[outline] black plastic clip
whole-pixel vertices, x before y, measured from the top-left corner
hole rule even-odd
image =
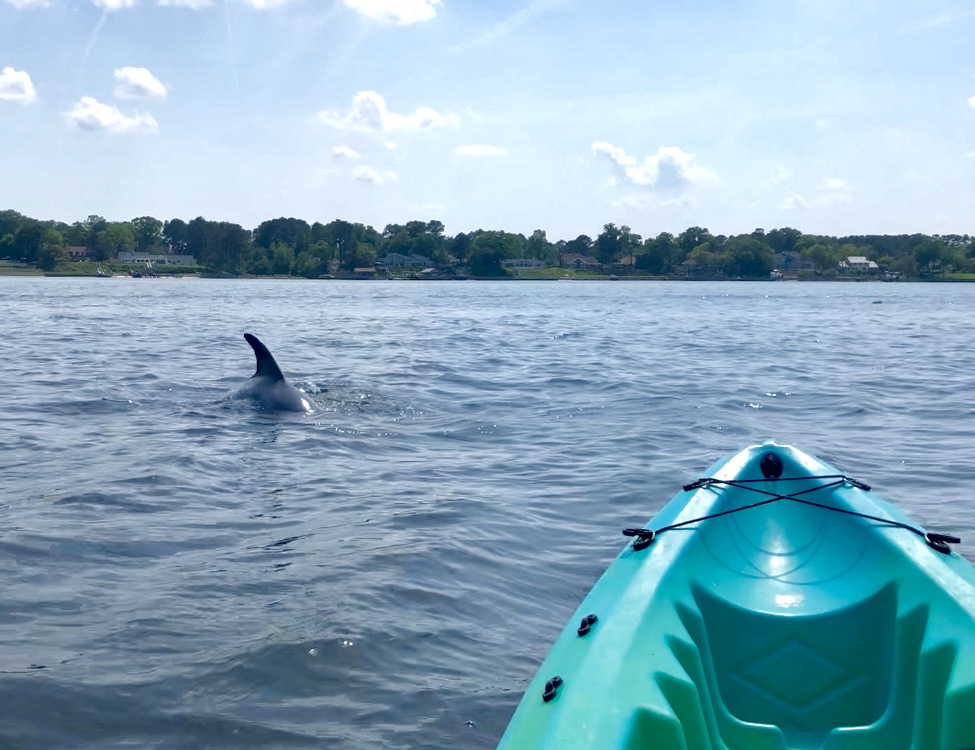
[[[683,486],[683,490],[685,492],[698,489],[709,484],[710,480],[709,478],[700,478],[689,484]]]
[[[652,530],[641,528],[627,528],[622,531],[624,536],[633,537],[638,537],[633,543],[633,547],[634,551],[640,551],[648,547],[655,540],[656,532]]]
[[[848,477],[844,477],[845,481],[852,486],[856,488],[860,489],[864,491],[870,491],[871,487],[865,483],[855,479]]]
[[[948,544],[960,543],[961,539],[955,536],[931,532],[927,532],[924,536],[926,543],[935,550],[943,554],[950,554],[951,550]]]
[[[598,617],[594,614],[587,614],[582,620],[577,632],[580,637],[587,635],[591,630],[593,625],[598,621]]]
[[[558,689],[563,683],[562,677],[555,676],[545,683],[545,687],[542,698],[545,703],[547,703],[554,699],[557,695]]]

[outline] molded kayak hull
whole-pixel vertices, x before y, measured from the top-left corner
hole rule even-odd
[[[498,750],[596,750],[652,748],[656,750],[866,750],[975,750],[975,569],[957,553],[933,548],[912,522],[862,484],[845,478],[838,470],[794,448],[772,443],[748,448],[715,464],[706,475],[716,481],[689,484],[646,527],[657,529],[716,514],[722,515],[661,532],[645,547],[637,536],[601,576],[552,648],[509,723]],[[761,462],[771,453],[779,460],[780,479],[766,479]]]

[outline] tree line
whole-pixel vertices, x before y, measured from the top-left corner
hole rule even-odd
[[[389,224],[379,231],[368,225],[340,220],[323,223],[283,217],[264,221],[254,229],[198,217],[189,221],[143,216],[117,223],[96,215],[73,223],[31,218],[13,210],[0,211],[0,258],[30,263],[49,271],[68,258],[68,246],[84,246],[98,261],[109,262],[125,251],[190,255],[205,269],[236,275],[289,275],[314,278],[374,265],[376,260],[392,253],[423,256],[440,266],[464,267],[474,276],[504,276],[503,260],[530,257],[556,267],[564,256],[574,254],[593,258],[601,264],[657,275],[767,277],[783,253],[800,260],[817,274],[832,275],[846,256],[864,256],[884,269],[910,276],[956,271],[975,272],[975,238],[967,234],[929,235],[925,234],[833,236],[807,234],[790,227],[733,235],[714,235],[707,228],[691,227],[676,235],[666,232],[644,238],[624,225],[606,224],[598,235],[551,242],[541,228],[528,235],[484,229],[447,236],[444,224],[436,220]]]

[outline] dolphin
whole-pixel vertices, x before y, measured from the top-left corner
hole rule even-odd
[[[237,397],[255,399],[264,409],[280,411],[311,412],[315,409],[314,403],[305,393],[286,381],[280,369],[267,347],[255,336],[249,333],[244,333],[244,337],[253,349],[256,357],[256,372],[238,392]]]

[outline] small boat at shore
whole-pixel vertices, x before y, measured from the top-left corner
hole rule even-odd
[[[975,747],[975,568],[949,547],[957,537],[925,531],[859,481],[793,447],[768,443],[747,448],[716,463],[703,477],[685,486],[646,527],[622,531],[633,539],[599,579],[550,650],[507,727],[498,750],[634,750],[829,749],[963,750]]]

